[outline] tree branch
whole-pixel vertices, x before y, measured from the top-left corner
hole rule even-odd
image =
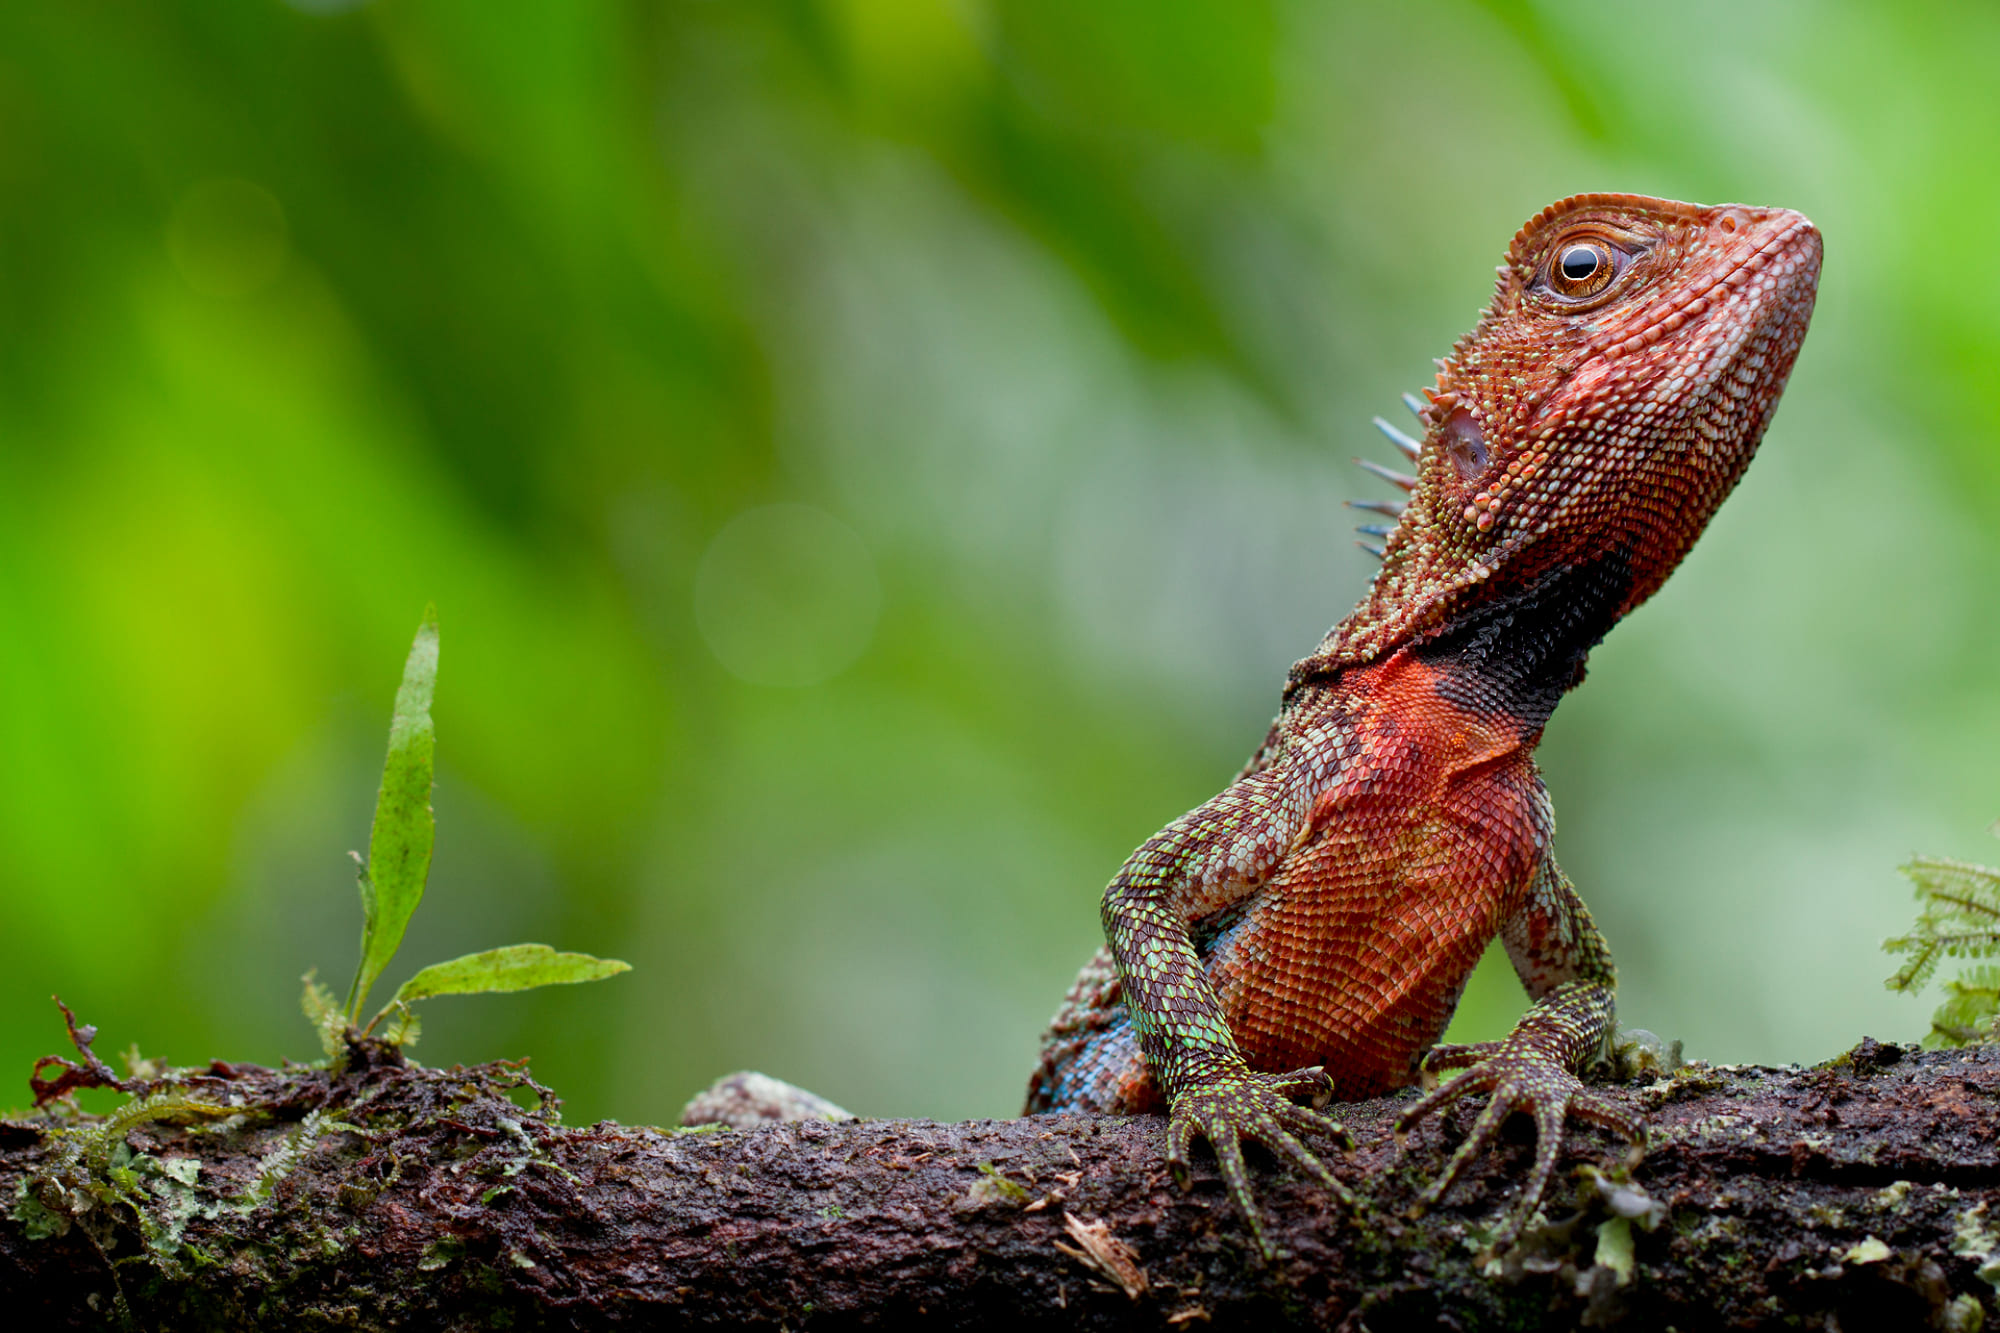
[[[788,1124],[745,1133],[560,1126],[552,1100],[515,1065],[425,1071],[362,1058],[346,1074],[217,1066],[159,1081],[114,1115],[0,1123],[0,1189],[14,1207],[0,1227],[0,1308],[37,1315],[36,1327],[108,1325],[124,1310],[140,1327],[240,1329],[288,1326],[591,1328],[697,1321],[815,1327],[914,1317],[959,1327],[1185,1327],[1200,1323],[1365,1328],[1618,1326],[1635,1330],[1800,1322],[1815,1327],[1973,1328],[2000,1280],[2000,1055],[1989,1049],[1929,1054],[1866,1042],[1841,1060],[1812,1070],[1688,1067],[1669,1081],[1617,1090],[1652,1118],[1653,1147],[1629,1188],[1584,1167],[1617,1161],[1621,1146],[1582,1133],[1566,1160],[1576,1185],[1510,1255],[1482,1263],[1479,1238],[1504,1210],[1530,1156],[1524,1138],[1488,1158],[1429,1216],[1406,1213],[1470,1113],[1422,1133],[1404,1158],[1385,1140],[1400,1098],[1337,1108],[1362,1146],[1334,1161],[1365,1201],[1360,1216],[1343,1215],[1316,1189],[1266,1161],[1259,1194],[1283,1258],[1261,1263],[1211,1169],[1184,1195],[1166,1179],[1158,1118]]]

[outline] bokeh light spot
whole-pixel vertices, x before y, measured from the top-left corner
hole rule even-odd
[[[779,504],[745,511],[730,521],[711,542],[695,572],[694,609],[700,633],[720,663],[735,676],[754,683],[781,686],[808,686],[833,677],[859,657],[872,637],[882,598],[872,558],[857,534],[825,512],[799,504]]]
[[[289,248],[287,223],[281,205],[267,190],[247,180],[224,178],[204,181],[189,188],[174,207],[167,226],[167,248],[175,267],[193,289],[205,296],[235,298],[251,295],[269,285],[284,269]]]

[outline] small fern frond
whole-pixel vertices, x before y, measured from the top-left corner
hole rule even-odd
[[[1934,974],[1943,958],[1985,959],[2000,956],[2000,869],[1943,857],[1917,857],[1900,869],[1913,883],[1921,910],[1911,933],[1884,941],[1884,950],[1908,958],[1885,983],[1889,989],[1906,992],[1921,988]],[[2000,967],[1981,966],[1946,984],[1947,998],[1935,1013],[1929,1040],[1932,1044],[1959,1045],[1996,1039],[1996,1020],[2000,1020]]]
[[[1881,948],[1892,954],[1910,954],[1909,958],[1884,984],[1893,991],[1904,992],[1920,989],[1935,971],[1942,954],[1941,946],[1934,941],[1912,934],[1884,940]]]
[[[343,1047],[343,1034],[348,1024],[345,1013],[329,991],[316,980],[316,970],[309,970],[303,977],[302,1011],[317,1033],[325,1058],[330,1064],[339,1058]]]
[[[1974,863],[1940,857],[1917,857],[1903,867],[1903,873],[1915,883],[1921,899],[1961,912],[1968,919],[2000,924],[2000,870]]]
[[[1934,1015],[1930,1040],[1937,1045],[1961,1045],[1995,1039],[1996,1020],[2000,1020],[2000,967],[1988,965],[1971,969],[1961,977],[1946,984],[1947,998]]]

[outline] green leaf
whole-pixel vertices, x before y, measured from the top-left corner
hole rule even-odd
[[[630,970],[630,964],[615,959],[601,959],[581,953],[559,952],[544,944],[519,944],[468,955],[422,969],[400,987],[390,1005],[441,995],[518,991],[547,985],[578,983],[606,978]]]
[[[387,755],[370,838],[368,859],[358,879],[364,912],[361,958],[346,1005],[350,1020],[357,1023],[366,995],[400,945],[408,922],[423,894],[433,848],[434,819],[430,804],[433,776],[435,732],[430,712],[438,662],[438,629],[435,605],[428,606],[407,659],[392,718]]]

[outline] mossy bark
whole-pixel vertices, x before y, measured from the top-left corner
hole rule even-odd
[[[1480,1255],[1482,1231],[1504,1210],[1531,1151],[1519,1137],[1481,1164],[1441,1207],[1417,1219],[1407,1209],[1467,1119],[1425,1133],[1401,1157],[1386,1135],[1400,1098],[1338,1108],[1360,1146],[1335,1162],[1363,1202],[1346,1216],[1309,1184],[1266,1162],[1257,1186],[1282,1258],[1261,1263],[1211,1169],[1183,1194],[1163,1171],[1160,1120],[1059,1117],[952,1124],[886,1120],[707,1133],[559,1124],[553,1101],[513,1065],[424,1071],[360,1059],[346,1073],[217,1066],[155,1084],[118,1116],[0,1124],[0,1188],[12,1211],[0,1224],[0,1303],[21,1327],[266,1328],[589,1328],[710,1322],[804,1329],[919,1319],[943,1326],[1432,1328],[1975,1328],[2000,1306],[2000,1055],[1991,1050],[1927,1053],[1869,1043],[1814,1070],[1688,1067],[1671,1080],[1616,1090],[1652,1119],[1652,1149],[1626,1185],[1614,1169],[1623,1146],[1582,1134],[1568,1151],[1560,1196],[1518,1248],[1496,1259]]]

